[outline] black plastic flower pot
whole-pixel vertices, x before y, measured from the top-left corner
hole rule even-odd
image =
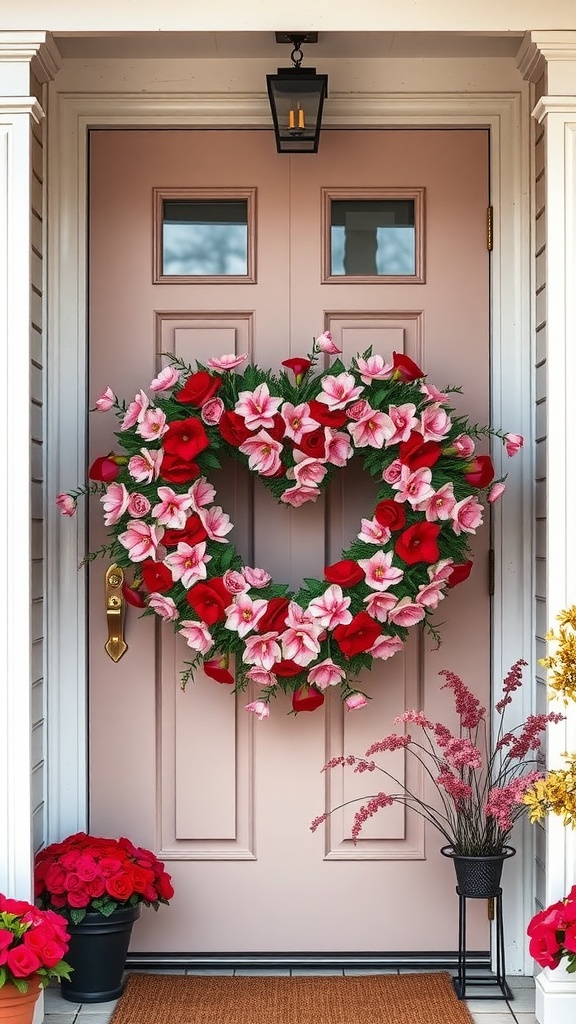
[[[468,898],[491,898],[499,895],[501,878],[504,861],[515,854],[515,849],[509,846],[505,846],[497,854],[468,856],[456,854],[451,846],[445,846],[440,850],[443,855],[452,859],[454,863],[459,894]]]
[[[123,992],[123,974],[133,925],[140,915],[140,903],[134,906],[117,908],[108,918],[97,912],[88,913],[78,925],[68,924],[71,940],[66,959],[73,969],[70,981],[61,980],[61,994],[65,1000],[82,1003],[102,1002],[117,999]]]

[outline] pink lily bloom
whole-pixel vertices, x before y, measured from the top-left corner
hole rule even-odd
[[[391,533],[390,529],[382,525],[374,518],[370,520],[362,517],[361,524],[362,528],[357,537],[365,543],[383,545],[390,539]]]
[[[286,426],[285,434],[297,444],[299,444],[303,435],[317,429],[318,425],[316,421],[310,416],[310,407],[308,403],[302,403],[296,406],[288,402],[284,402],[281,410],[281,414]]]
[[[305,453],[295,449],[294,454],[296,465],[287,471],[287,476],[295,478],[297,483],[301,486],[310,487],[315,487],[322,481],[327,472],[326,466],[319,460],[305,455]]]
[[[170,486],[160,486],[157,491],[160,501],[152,509],[152,516],[162,525],[171,529],[182,530],[186,526],[187,512],[192,504],[192,498],[187,494],[177,494]]]
[[[328,658],[312,667],[308,672],[307,681],[311,684],[315,685],[319,690],[326,690],[328,686],[338,685],[346,675],[345,670],[333,663],[332,659]]]
[[[344,702],[348,710],[354,710],[364,708],[368,703],[368,699],[362,694],[357,692],[346,697]]]
[[[391,609],[388,614],[389,622],[399,625],[409,627],[414,625],[425,617],[425,610],[423,606],[414,602],[408,597],[404,597],[398,603],[395,608]]]
[[[321,383],[322,393],[318,395],[317,401],[327,405],[331,411],[342,409],[348,404],[356,399],[364,389],[362,386],[355,386],[355,379],[352,374],[344,372],[336,376],[327,376],[323,378]]]
[[[311,601],[308,607],[308,611],[322,627],[332,630],[339,624],[349,624],[352,620],[352,613],[348,610],[351,602],[351,597],[344,597],[342,589],[339,585],[331,584],[323,594]]]
[[[320,644],[317,638],[322,628],[302,624],[296,628],[291,627],[284,631],[280,638],[282,645],[284,659],[291,660],[304,667],[315,659],[320,650]]]
[[[443,591],[445,585],[443,581],[435,581],[425,585],[418,586],[418,592],[415,598],[415,603],[434,609],[438,607],[440,600],[444,599],[445,595]]]
[[[188,589],[196,583],[206,578],[207,574],[206,565],[213,557],[206,554],[206,543],[202,542],[192,546],[183,542],[179,542],[176,551],[166,556],[164,563],[170,569],[174,582],[181,580],[183,586]]]
[[[304,608],[294,601],[290,601],[285,619],[286,625],[293,628],[298,628],[302,626],[310,629],[318,634],[322,631],[316,620],[311,613],[308,608]]]
[[[162,538],[164,531],[163,527],[151,526],[140,520],[130,520],[127,525],[127,530],[123,533],[118,535],[118,540],[127,550],[131,561],[136,562],[143,561],[148,558],[155,560],[158,546]]]
[[[269,703],[261,700],[257,700],[245,705],[245,709],[253,713],[261,720],[268,718],[270,713]]]
[[[461,433],[452,443],[452,447],[456,456],[465,459],[467,459],[472,456],[475,450],[475,443],[473,439],[467,435]]]
[[[376,641],[369,650],[369,653],[375,658],[386,660],[402,650],[404,646],[403,642],[399,637],[382,635]]]
[[[205,654],[210,650],[213,645],[213,639],[207,627],[204,623],[191,620],[182,620],[179,633],[184,636],[189,647],[201,654]]]
[[[452,511],[453,529],[458,536],[463,532],[470,533],[475,533],[477,528],[483,523],[483,507],[474,496],[470,496],[456,503]]]
[[[421,393],[427,397],[429,401],[440,403],[444,403],[448,401],[451,396],[447,393],[443,393],[433,385],[423,383],[420,388]]]
[[[266,687],[276,686],[277,682],[277,678],[273,673],[258,666],[254,666],[246,673],[246,677],[259,686]]]
[[[347,435],[342,432],[333,431],[329,427],[325,427],[325,458],[328,463],[341,467],[345,466],[354,453],[353,448]]]
[[[274,476],[281,467],[280,454],[283,448],[282,444],[271,437],[266,430],[261,430],[258,434],[246,440],[239,448],[242,453],[247,455],[250,469],[259,473],[263,476]]]
[[[207,364],[211,369],[226,371],[234,369],[240,365],[247,358],[247,354],[243,354],[238,356],[233,353],[231,354],[227,354],[217,358],[211,358],[207,360]]]
[[[103,393],[98,398],[95,403],[95,409],[101,412],[109,411],[113,406],[116,400],[115,396],[110,387],[107,387]]]
[[[224,628],[236,631],[240,637],[244,637],[255,628],[267,609],[269,601],[262,599],[252,600],[246,593],[236,595],[233,603],[226,608],[227,619]]]
[[[449,416],[441,405],[435,403],[422,410],[420,425],[416,428],[422,435],[424,442],[429,441],[442,441],[450,430],[452,425],[451,420]]]
[[[243,659],[244,664],[254,665],[269,671],[271,670],[273,665],[281,659],[281,650],[280,645],[275,641],[278,636],[278,632],[269,632],[265,634],[246,638]]]
[[[316,501],[321,491],[317,487],[303,486],[297,485],[284,491],[281,497],[281,501],[294,507],[299,507],[307,501]]]
[[[392,566],[393,551],[385,552],[379,549],[371,558],[358,560],[358,564],[365,574],[366,582],[368,586],[375,590],[382,591],[386,591],[391,585],[395,585],[404,577],[404,572],[400,569]]]
[[[56,496],[55,502],[61,513],[66,516],[72,516],[75,514],[77,507],[77,501],[70,495],[66,493],[62,493]]]
[[[418,420],[415,414],[416,410],[416,406],[410,402],[400,406],[390,406],[387,414],[383,414],[386,418],[386,428],[385,426],[386,439],[385,446],[387,447],[408,440],[411,432],[418,424]]]
[[[230,518],[223,510],[220,506],[213,506],[208,509],[201,509],[198,514],[203,526],[211,540],[221,543],[227,543],[225,537],[233,528]]]
[[[154,593],[149,596],[148,604],[164,621],[173,621],[177,620],[179,615],[178,610],[172,598],[160,593]]]
[[[159,472],[164,454],[163,449],[155,450],[149,450],[142,447],[141,454],[130,457],[128,464],[128,471],[135,481],[141,483],[149,483],[158,478]]]
[[[492,486],[487,496],[487,500],[491,503],[495,502],[506,490],[506,485],[502,482],[495,482]]]
[[[165,413],[157,407],[152,408],[148,408],[144,413],[137,427],[137,432],[144,440],[151,441],[156,440],[164,435],[169,429]]]
[[[390,379],[394,371],[393,365],[385,363],[381,355],[376,354],[365,359],[361,357],[357,358],[356,363],[358,371],[364,384],[368,385],[374,380],[379,380]]]
[[[212,503],[216,495],[216,491],[212,484],[208,483],[205,477],[200,477],[188,488],[188,493],[191,499],[191,507],[198,514],[203,507]]]
[[[380,450],[384,445],[387,435],[389,421],[389,417],[384,413],[374,410],[369,407],[367,414],[357,421],[348,424],[348,429],[353,438],[356,448],[369,446]]]
[[[396,607],[397,599],[393,593],[385,591],[375,591],[363,599],[368,614],[380,622],[386,622],[388,618],[388,613],[391,608]]]
[[[452,482],[448,482],[421,503],[413,506],[419,511],[426,510],[426,521],[433,522],[437,520],[450,520],[456,501],[453,490],[453,486]]]
[[[260,589],[268,585],[271,579],[271,574],[260,568],[253,568],[249,566],[243,566],[242,573],[249,586],[255,589]]]
[[[136,395],[134,401],[129,405],[121,424],[121,431],[129,429],[142,418],[141,417],[148,407],[149,403],[149,399],[141,389]]]
[[[318,351],[333,355],[342,353],[341,351],[334,343],[331,332],[325,331],[315,339],[315,345]]]
[[[448,559],[443,559],[428,567],[428,574],[431,582],[442,581],[448,580],[453,571],[454,563],[452,558],[446,558]]]
[[[247,429],[252,431],[261,428],[271,428],[274,423],[274,417],[282,403],[282,397],[271,397],[267,383],[262,383],[255,388],[253,392],[245,391],[239,393],[239,398],[234,411],[244,418]]]
[[[225,406],[221,398],[215,397],[205,402],[201,409],[201,418],[204,423],[209,426],[218,424],[225,410]]]
[[[111,483],[104,494],[100,498],[105,513],[104,522],[106,526],[111,526],[118,522],[127,509],[130,501],[130,496],[124,484]]]
[[[505,449],[508,456],[512,457],[523,447],[524,441],[523,437],[521,435],[513,433],[507,433],[504,438]]]
[[[149,387],[152,392],[163,392],[171,389],[178,383],[180,376],[180,371],[172,366],[167,366],[161,370],[157,377],[153,379]]]
[[[430,468],[422,467],[412,472],[409,467],[404,465],[398,481],[391,486],[398,492],[395,496],[397,503],[406,501],[413,507],[417,507],[433,497],[434,491],[431,484],[432,474]]]

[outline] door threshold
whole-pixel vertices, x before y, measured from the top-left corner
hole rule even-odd
[[[257,953],[240,954],[236,953],[129,953],[126,967],[134,969],[231,969],[236,970],[243,969],[276,970],[281,968],[314,970],[331,968],[341,970],[351,969],[398,970],[448,970],[458,968],[458,952],[422,952],[408,953]],[[467,953],[468,968],[482,970],[490,969],[490,955],[488,951]]]

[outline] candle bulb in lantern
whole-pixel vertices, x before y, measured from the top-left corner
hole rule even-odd
[[[295,112],[292,108],[289,112],[289,117],[288,128],[290,129],[294,129],[295,127]]]
[[[305,120],[304,113],[303,109],[299,107],[298,110],[298,128],[300,129],[304,129],[305,127]]]

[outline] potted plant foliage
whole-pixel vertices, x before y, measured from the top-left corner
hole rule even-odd
[[[49,909],[40,910],[28,902],[9,898],[0,893],[0,1022],[7,1024],[32,1024],[34,1007],[42,989],[53,979],[68,979],[72,967],[63,959],[68,950],[70,938],[66,923],[60,915]]]

